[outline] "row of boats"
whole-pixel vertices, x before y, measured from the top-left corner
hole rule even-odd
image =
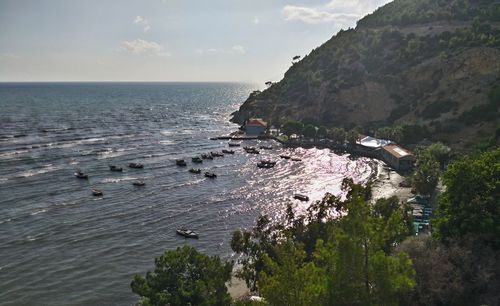
[[[89,175],[84,173],[80,170],[77,170],[74,174],[76,178],[88,180],[89,179]],[[97,197],[103,196],[103,191],[98,189],[94,187],[91,187],[91,193],[95,196],[99,196]],[[123,168],[115,165],[109,165],[109,170],[113,172],[123,172]],[[129,163],[128,166],[130,168],[139,169],[143,169],[145,165],[138,163]],[[132,182],[132,185],[140,187],[145,185],[145,182],[142,180],[137,180]]]

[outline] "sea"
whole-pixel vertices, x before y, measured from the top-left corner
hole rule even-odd
[[[320,199],[327,192],[339,195],[342,178],[350,177],[359,182],[365,182],[373,172],[369,159],[336,154],[326,149],[285,148],[273,141],[250,140],[241,142],[241,146],[272,146],[272,150],[262,150],[260,155],[248,154],[240,147],[233,148],[236,154],[203,161],[202,165],[192,165],[191,157],[228,148],[228,141],[209,139],[236,131],[240,127],[230,122],[230,116],[258,85],[237,83],[0,83],[0,305],[132,305],[140,299],[130,291],[130,283],[135,273],[143,275],[154,268],[154,259],[166,251],[188,244],[209,255],[216,255],[228,260],[236,260],[238,256],[229,249],[232,231],[252,227],[260,214],[268,214],[274,222],[280,222],[288,203],[292,203],[297,211],[304,213],[309,204],[292,199],[294,193],[307,194],[312,201]],[[198,231],[200,238],[189,240],[175,234],[176,229],[183,226]],[[278,161],[274,169],[260,169],[255,166],[262,158]],[[217,179],[212,179],[186,171],[192,167],[216,173]],[[79,170],[89,175],[89,180],[78,179],[73,174]],[[103,197],[94,197],[90,190],[94,187],[103,191]],[[143,163],[144,169],[127,168],[130,162]],[[279,158],[283,153],[303,160],[293,161]],[[178,167],[174,161],[181,158],[187,161],[187,167]],[[109,165],[123,167],[123,172],[110,172]],[[135,180],[144,180],[145,186],[139,187],[131,185]]]

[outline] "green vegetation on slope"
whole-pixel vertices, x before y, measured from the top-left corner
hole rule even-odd
[[[396,0],[363,19],[356,29],[343,30],[327,42],[291,66],[283,79],[262,92],[251,96],[234,116],[233,121],[242,123],[250,116],[264,117],[280,125],[290,119],[330,127],[341,127],[348,129],[359,126],[368,131],[407,123],[431,130],[431,136],[440,139],[447,139],[446,135],[458,135],[464,130],[478,131],[477,123],[489,122],[489,126],[482,126],[483,134],[494,134],[494,121],[499,119],[498,105],[490,102],[489,93],[500,85],[500,31],[500,27],[493,21],[500,7],[495,1],[474,1]],[[420,20],[423,11],[433,11],[433,18]],[[479,142],[481,137],[470,137],[471,142]],[[397,23],[403,17],[409,24]],[[427,23],[436,20],[439,24]]]
[[[422,23],[427,23],[442,20],[457,20],[466,21],[478,17],[485,21],[500,21],[500,5],[497,1],[487,0],[426,0],[422,1],[408,0],[395,0],[387,5],[362,19],[358,22],[358,26],[365,27],[371,26],[400,25],[408,25]]]

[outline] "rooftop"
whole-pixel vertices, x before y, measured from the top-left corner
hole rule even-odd
[[[383,149],[387,151],[394,156],[398,158],[406,157],[407,156],[411,156],[412,154],[408,151],[407,150],[402,148],[397,145],[393,144],[388,144],[390,145],[383,146]]]
[[[267,126],[267,122],[260,118],[251,118],[246,122],[246,126]]]

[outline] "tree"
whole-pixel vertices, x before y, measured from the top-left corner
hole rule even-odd
[[[317,136],[321,138],[324,138],[328,136],[328,131],[326,127],[324,126],[320,126],[317,132]]]
[[[417,153],[416,168],[412,181],[413,182],[413,186],[417,192],[422,194],[429,195],[434,191],[436,187],[439,180],[439,163],[435,159],[428,151],[423,150]]]
[[[406,237],[411,234],[410,220],[406,210],[400,207],[395,198],[378,201],[374,206],[369,203],[370,188],[356,184],[346,178],[341,185],[346,199],[328,194],[320,201],[313,203],[307,210],[306,215],[296,216],[290,204],[287,209],[286,220],[277,224],[271,223],[268,218],[261,217],[252,232],[235,232],[231,243],[233,251],[243,254],[242,273],[256,284],[255,288],[273,305],[395,305],[399,295],[408,290],[414,285],[411,261],[405,253],[393,253],[395,247]]]
[[[359,133],[355,130],[353,129],[349,131],[348,131],[346,135],[346,139],[349,144],[351,145],[355,145],[359,137]]]
[[[431,144],[431,145],[426,149],[429,154],[434,157],[435,160],[439,162],[441,168],[442,170],[448,161],[449,161],[451,149],[445,145],[439,142]]]
[[[300,60],[301,56],[299,55],[297,55],[293,57],[292,60],[294,62]]]
[[[328,135],[330,138],[330,139],[339,144],[344,144],[344,143],[346,139],[346,131],[342,128],[333,128],[328,131]]]
[[[299,122],[300,121],[288,120],[290,121],[285,122],[283,126],[282,125],[282,130],[285,135],[289,136],[293,134],[301,135],[304,127],[303,123]]]
[[[316,127],[310,124],[307,124],[304,128],[303,133],[304,137],[309,138],[316,138]]]
[[[267,255],[264,255],[264,263],[268,272],[262,272],[258,284],[259,290],[262,295],[271,305],[278,306],[299,306],[320,305],[324,304],[324,295],[326,280],[324,273],[320,268],[316,267],[314,263],[306,261],[306,254],[302,249],[300,244],[296,244],[291,240],[287,240],[273,248],[276,254],[275,259]]]
[[[268,81],[264,83],[266,84],[265,85],[268,87],[269,87],[274,84],[272,83],[274,82]]]
[[[226,288],[225,283],[230,280],[233,263],[229,262],[223,263],[218,256],[208,256],[198,252],[194,248],[187,246],[170,251],[166,251],[161,257],[155,259],[155,270],[147,273],[145,278],[135,275],[131,285],[132,291],[142,297],[141,301],[141,305],[216,305],[230,305],[231,300]]]
[[[399,227],[389,226],[396,224],[405,224],[404,217],[399,207],[385,203],[379,203],[379,211],[373,210],[366,198],[366,189],[349,181],[345,181],[343,189],[348,188],[349,192],[343,206],[347,213],[344,217],[340,218],[326,243],[318,241],[317,254],[318,262],[325,266],[328,282],[327,292],[329,304],[342,305],[397,305],[399,293],[406,292],[414,286],[414,272],[411,261],[406,253],[402,252],[392,255],[392,248],[408,234],[407,226]],[[390,225],[385,227],[391,219]],[[390,249],[384,250],[387,245]]]
[[[490,245],[496,249],[500,249],[500,228],[499,224],[500,216],[500,149],[498,147],[477,156],[468,156],[451,163],[444,175],[444,184],[447,188],[441,195],[438,202],[437,218],[433,224],[437,228],[436,235],[442,242],[453,238],[471,235],[479,242]]]

